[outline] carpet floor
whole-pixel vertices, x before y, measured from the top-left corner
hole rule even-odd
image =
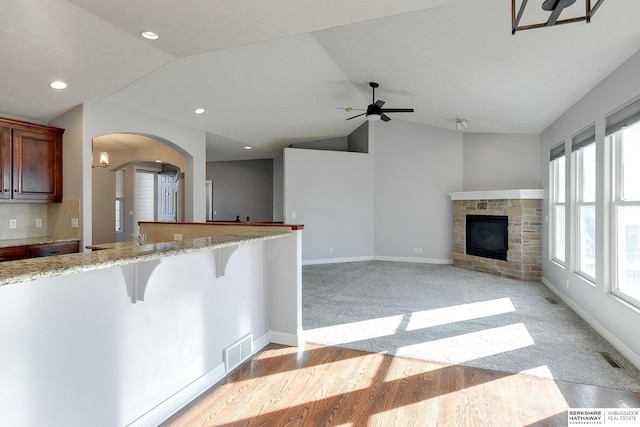
[[[363,262],[303,266],[302,316],[305,341],[416,358],[436,362],[463,365],[631,391],[640,392],[640,371],[590,327],[573,311],[541,283],[522,282],[444,265],[367,261]],[[602,354],[610,356],[620,367],[615,369]]]

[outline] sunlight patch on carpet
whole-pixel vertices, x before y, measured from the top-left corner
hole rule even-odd
[[[491,300],[460,305],[422,311],[411,313],[409,322],[405,330],[410,331],[475,319],[517,311],[509,298],[500,298]]]
[[[312,329],[305,330],[305,340],[312,342],[320,342],[333,345],[343,344],[394,335],[399,332],[411,331],[476,319],[503,314],[516,311],[509,298],[500,298],[491,300],[446,307],[391,316],[382,317]],[[330,335],[332,339],[328,342],[323,338]]]
[[[510,325],[488,329],[470,333],[458,335],[442,339],[399,347],[395,354],[400,355],[421,354],[426,360],[435,360],[447,363],[458,364],[477,359],[484,358],[519,349],[531,346],[535,344],[523,322]]]
[[[518,373],[521,374],[535,376],[545,378],[554,379],[554,377],[551,371],[547,365],[543,365],[529,369],[521,371]]]

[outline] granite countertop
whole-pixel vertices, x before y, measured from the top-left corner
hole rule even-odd
[[[77,238],[56,238],[48,236],[40,237],[27,238],[4,240],[0,240],[0,248],[18,247],[23,246],[28,246],[40,244],[56,243],[78,241],[81,239]]]
[[[291,235],[290,231],[263,233],[259,236],[238,236],[230,235],[199,238],[180,241],[174,241],[141,245],[135,242],[126,242],[101,245],[105,249],[95,251],[3,262],[0,271],[0,286],[21,283],[46,278],[70,274],[159,259],[163,257],[191,253],[203,250],[208,250],[261,241],[275,239]]]

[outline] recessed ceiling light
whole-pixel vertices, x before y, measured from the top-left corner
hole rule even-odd
[[[61,90],[67,88],[67,84],[65,82],[61,81],[54,81],[49,84],[49,86],[52,88],[57,90]]]
[[[244,146],[244,149],[246,150],[250,150],[253,148],[250,146]]]
[[[158,34],[155,33],[151,31],[141,31],[140,34],[143,38],[150,40],[156,40],[159,38]]]
[[[202,114],[206,111],[205,110],[204,108],[198,108],[194,110],[194,113],[197,114]]]

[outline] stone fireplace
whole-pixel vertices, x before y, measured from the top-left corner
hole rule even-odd
[[[543,190],[498,190],[496,191],[479,191],[450,193],[453,203],[454,242],[453,249],[453,255],[454,265],[460,267],[523,281],[541,281],[542,231],[542,204]],[[507,259],[503,260],[467,254],[467,216],[479,217],[507,217]]]

